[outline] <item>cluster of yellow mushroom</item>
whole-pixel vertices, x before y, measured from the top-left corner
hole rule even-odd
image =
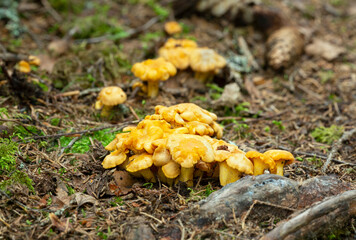
[[[237,180],[244,174],[263,174],[260,169],[270,169],[271,173],[283,174],[283,165],[293,157],[289,152],[282,156],[277,150],[272,150],[262,154],[266,158],[275,160],[279,163],[272,162],[271,166],[263,162],[262,157],[257,157],[250,152],[246,154],[236,146],[219,139],[222,135],[222,127],[216,123],[217,117],[214,113],[209,112],[191,103],[185,103],[168,107],[156,106],[154,114],[148,116],[137,125],[124,128],[122,133],[117,134],[115,139],[104,148],[112,152],[106,156],[102,164],[104,168],[112,168],[118,166],[137,177],[142,177],[151,182],[156,182],[158,178],[161,182],[171,185],[179,181],[184,182],[189,186],[193,186],[193,177],[200,176],[219,177],[222,187]],[[278,170],[282,165],[282,173]]]
[[[143,81],[148,81],[148,96],[152,98],[156,97],[158,95],[159,81],[164,81],[177,73],[177,69],[183,70],[189,67],[195,72],[195,78],[203,82],[205,82],[211,78],[221,70],[226,64],[226,60],[220,55],[213,50],[208,48],[200,48],[195,41],[186,39],[177,39],[169,38],[162,48],[160,48],[158,52],[159,58],[155,59],[150,59],[134,64],[131,70],[135,76],[139,78]]]
[[[37,57],[32,55],[30,56],[29,56],[27,61],[23,60],[21,60],[18,64],[18,70],[21,72],[26,73],[30,73],[31,71],[31,65],[34,66],[39,66],[40,64],[40,59]]]

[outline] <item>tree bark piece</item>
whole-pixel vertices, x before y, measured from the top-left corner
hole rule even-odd
[[[191,213],[193,216],[189,214],[185,214],[189,222],[193,222],[200,226],[208,225],[215,221],[219,221],[223,219],[228,220],[236,217],[240,217],[249,210],[251,206],[257,199],[257,204],[262,205],[258,202],[263,202],[262,206],[259,206],[259,214],[271,214],[275,215],[284,214],[280,212],[280,208],[298,209],[302,209],[309,206],[330,196],[339,194],[343,192],[351,189],[350,184],[342,182],[338,178],[330,176],[322,176],[312,178],[300,183],[285,177],[273,174],[264,174],[257,176],[247,176],[233,183],[227,185],[218,191],[214,192],[207,198],[199,202],[197,208],[193,209]],[[274,208],[278,210],[273,212]],[[289,215],[290,211],[285,213]],[[276,207],[270,207],[275,205]]]
[[[325,234],[326,229],[339,228],[346,224],[349,219],[356,216],[356,190],[351,190],[330,198],[298,214],[296,213],[290,220],[283,222],[277,227],[260,239],[263,240],[302,239],[318,237],[316,236],[321,233]]]

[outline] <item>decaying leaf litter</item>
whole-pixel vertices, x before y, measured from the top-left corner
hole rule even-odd
[[[219,17],[209,8],[199,11],[193,6],[174,6],[177,16],[166,1],[114,1],[92,2],[77,1],[73,4],[46,0],[41,2],[19,1],[18,7],[8,2],[7,8],[15,17],[1,16],[1,49],[2,69],[0,82],[1,106],[2,167],[5,163],[10,169],[2,168],[1,183],[1,189],[0,231],[4,238],[122,238],[173,239],[260,238],[298,209],[308,208],[312,202],[309,196],[330,196],[355,188],[355,135],[347,134],[355,130],[356,60],[354,28],[356,23],[355,4],[351,1],[309,1],[280,3],[272,1],[263,3],[258,11],[275,16],[276,12],[265,9],[279,9],[276,16],[282,16],[282,20],[272,22],[266,29],[279,28],[284,25],[297,27],[303,34],[305,48],[300,58],[294,57],[290,66],[277,70],[268,65],[268,31],[260,31],[261,26],[248,22],[244,24],[230,12],[228,17]],[[102,169],[101,162],[108,153],[104,148],[121,129],[153,113],[156,105],[169,106],[185,102],[192,102],[218,115],[218,122],[224,126],[224,140],[233,142],[245,151],[253,149],[263,152],[272,148],[284,149],[293,153],[298,162],[285,169],[285,176],[300,183],[317,176],[333,176],[340,181],[330,180],[329,191],[303,195],[305,205],[272,204],[272,199],[251,203],[241,215],[237,209],[228,210],[230,217],[216,221],[204,220],[190,223],[188,217],[202,214],[196,208],[196,203],[206,198],[213,192],[209,200],[218,197],[219,182],[215,179],[201,178],[190,188],[182,184],[169,188],[161,184],[146,183],[122,171]],[[168,37],[164,31],[164,22],[177,19],[184,31],[176,37],[194,39],[200,45],[212,48],[228,60],[226,68],[207,85],[197,82],[191,70],[183,71],[164,82],[157,98],[149,99],[138,89],[133,91],[131,86],[137,80],[129,70],[133,64],[155,56]],[[103,119],[93,105],[102,86],[118,85],[126,92],[128,100],[121,106],[114,107],[113,115]],[[323,238],[352,239],[355,234],[355,221],[350,219],[338,230],[329,231]],[[26,60],[29,55],[40,56],[40,67],[32,66],[29,75],[16,72],[20,60]],[[15,153],[6,148],[9,137],[19,150]],[[225,92],[231,91],[235,97],[221,99]],[[282,60],[286,55],[283,44],[274,51],[282,51]],[[324,174],[323,165],[331,160]],[[244,1],[238,1],[244,10]],[[260,181],[257,177],[252,183]]]

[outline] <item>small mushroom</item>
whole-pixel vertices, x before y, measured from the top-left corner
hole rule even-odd
[[[281,176],[283,176],[283,169],[284,165],[290,164],[294,162],[295,161],[294,157],[290,152],[283,150],[269,150],[262,154],[271,158],[275,161],[276,165],[276,170],[271,172]]]
[[[230,156],[227,160],[219,163],[219,174],[220,184],[223,186],[236,181],[241,178],[241,177],[243,173],[251,175],[253,174],[253,166],[252,162],[248,159],[246,157],[244,153],[235,153]]]
[[[197,48],[198,46],[196,42],[192,40],[186,39],[179,39],[169,38],[164,45],[163,48],[169,49],[170,48],[175,48],[179,47],[188,48]]]
[[[168,163],[161,167],[162,172],[166,178],[166,183],[171,186],[173,185],[175,178],[177,178],[181,172],[181,168],[179,164],[172,160],[168,162]]]
[[[175,75],[177,71],[174,65],[163,58],[159,58],[155,59],[149,59],[145,61],[138,63],[134,64],[131,70],[135,76],[139,78],[143,81],[148,81],[147,89],[147,93],[150,98],[154,98],[158,95],[159,87],[159,81],[165,81],[170,77]]]
[[[160,57],[162,57],[173,64],[177,69],[183,70],[189,67],[190,63],[190,56],[189,56],[193,49],[197,48],[197,44],[194,41],[190,40],[183,39],[177,40],[172,38],[167,40],[166,44],[162,47],[160,48],[158,52]]]
[[[40,58],[39,58],[36,56],[30,55],[28,58],[28,62],[30,65],[39,66],[40,66],[41,63]]]
[[[30,73],[31,70],[30,65],[27,61],[21,60],[18,64],[18,70],[23,73]]]
[[[167,33],[167,34],[171,35],[182,32],[182,28],[178,22],[174,21],[169,21],[171,22],[166,22],[164,26],[164,28]]]
[[[125,162],[126,158],[127,160],[127,155],[129,151],[130,150],[123,150],[119,149],[112,152],[104,158],[102,164],[105,169],[112,168],[120,165]]]
[[[95,109],[100,110],[98,109],[102,109],[101,114],[102,117],[108,117],[113,106],[115,106],[122,103],[126,101],[127,97],[125,93],[120,87],[112,86],[110,87],[106,87],[101,90],[98,96],[97,100],[95,104]]]
[[[141,154],[138,154],[134,155],[129,158],[129,162],[126,167],[126,170],[131,173],[137,173],[137,172],[142,175],[145,179],[147,181],[152,182],[156,182],[155,176],[154,175],[150,169],[153,163],[152,156],[152,155],[145,153]]]
[[[195,78],[199,80],[204,83],[212,79],[215,74],[226,65],[226,61],[223,57],[218,54],[213,50],[208,48],[195,48],[197,49],[193,49],[190,55],[190,66],[195,73]]]
[[[270,157],[264,154],[260,153],[256,151],[250,151],[246,153],[246,157],[252,161],[254,165],[254,175],[260,175],[264,173],[264,170],[269,169],[270,173],[275,172],[276,168],[276,164],[274,160]]]
[[[219,174],[220,184],[223,186],[236,181],[241,178],[243,173],[248,174],[253,174],[253,165],[251,161],[247,157],[246,159],[245,153],[241,150],[235,145],[226,143],[225,141],[211,138],[204,136],[212,145],[214,151],[215,159],[219,164]]]
[[[170,134],[167,140],[167,148],[171,155],[173,160],[181,166],[181,172],[178,178],[180,182],[186,182],[188,186],[193,186],[193,181],[194,165],[200,160],[204,161],[209,163],[214,161],[214,153],[210,143],[207,140],[200,136],[188,134]]]

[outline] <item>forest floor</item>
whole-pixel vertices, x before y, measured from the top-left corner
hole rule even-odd
[[[234,143],[245,151],[253,149],[263,152],[272,148],[288,150],[295,156],[296,162],[286,168],[284,176],[299,181],[322,175],[333,175],[355,187],[356,173],[356,133],[338,146],[334,144],[344,133],[356,128],[356,5],[353,1],[341,0],[288,1],[284,4],[268,1],[268,7],[279,7],[292,23],[306,32],[305,45],[315,44],[319,40],[329,43],[327,51],[339,53],[329,58],[320,53],[313,54],[305,52],[288,68],[276,71],[266,64],[266,36],[250,25],[238,26],[231,21],[195,13],[174,18],[173,12],[166,1],[123,1],[45,0],[41,1],[19,1],[19,5],[7,10],[16,18],[6,18],[0,14],[0,60],[2,67],[0,74],[0,152],[1,156],[0,181],[0,239],[46,239],[50,238],[135,239],[131,230],[141,224],[148,226],[143,234],[161,239],[181,239],[183,233],[185,239],[257,239],[273,229],[281,219],[271,216],[267,219],[247,218],[244,229],[235,221],[216,224],[213,228],[198,229],[194,226],[174,225],[178,213],[192,206],[221,188],[217,179],[200,179],[190,188],[182,184],[170,188],[158,183],[152,184],[130,177],[124,172],[114,169],[103,169],[101,163],[107,152],[104,148],[122,128],[152,114],[156,105],[170,106],[178,103],[191,102],[215,113],[224,129],[223,139]],[[133,63],[156,57],[158,50],[169,37],[164,31],[164,23],[168,20],[177,20],[183,27],[183,32],[175,37],[194,39],[199,45],[212,48],[228,59],[240,59],[240,75],[231,75],[231,70],[225,69],[208,84],[199,83],[191,70],[182,71],[162,84],[157,98],[149,99],[142,93],[132,90],[132,83],[138,80],[130,71]],[[102,118],[93,105],[102,86],[121,86],[129,98],[122,106],[117,107],[109,118]],[[240,87],[238,103],[223,105],[217,103],[225,86],[236,81]],[[41,60],[40,66],[31,66],[31,73],[14,73],[18,67],[18,61],[29,55],[38,56]],[[355,222],[351,221],[342,233],[324,236],[325,239],[345,239],[355,237]],[[241,46],[241,40],[245,41],[256,62],[255,69],[246,62],[246,47]],[[337,148],[325,173],[321,170],[333,147]],[[4,72],[10,72],[10,80]]]

